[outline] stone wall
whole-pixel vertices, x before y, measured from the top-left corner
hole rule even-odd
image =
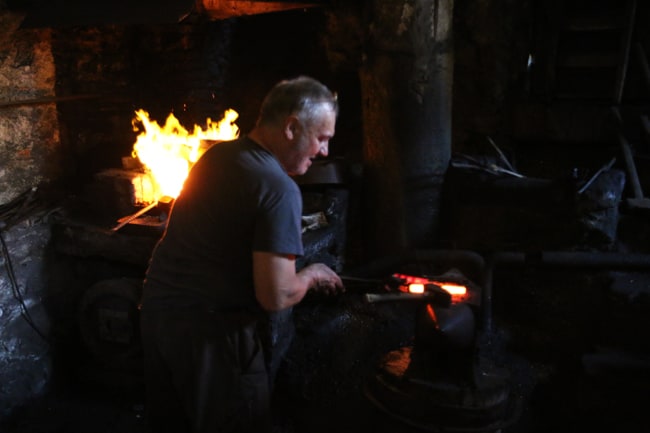
[[[10,229],[1,231],[3,256],[0,260],[2,267],[0,274],[0,417],[9,413],[13,408],[22,404],[31,398],[44,392],[51,378],[52,370],[49,339],[49,318],[42,301],[45,287],[43,283],[45,262],[44,255],[45,247],[49,239],[49,227],[37,219],[30,219]]]
[[[55,82],[55,69],[51,51],[51,32],[47,30],[24,30],[19,28],[22,20],[21,15],[5,12],[0,1],[0,230],[2,255],[0,261],[0,417],[31,397],[45,391],[51,375],[50,347],[48,341],[49,320],[42,302],[44,295],[44,258],[49,236],[49,228],[45,219],[47,208],[41,200],[40,187],[60,175],[59,132],[56,107],[53,101]]]
[[[59,167],[57,151],[59,143],[59,131],[57,119],[56,106],[53,101],[55,82],[55,68],[51,53],[50,30],[19,30],[22,17],[11,13],[4,13],[0,10],[0,186],[0,203],[5,203],[41,182],[58,174]]]

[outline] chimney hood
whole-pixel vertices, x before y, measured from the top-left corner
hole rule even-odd
[[[224,20],[229,18],[318,7],[322,7],[323,3],[306,3],[301,1],[227,0],[110,0],[106,1],[86,0],[9,0],[9,10],[25,13],[25,19],[20,27],[25,28],[140,24],[166,24],[177,23],[193,18],[204,18],[208,20]]]

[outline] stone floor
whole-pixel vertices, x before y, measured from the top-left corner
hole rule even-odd
[[[66,390],[56,391],[37,399],[23,407],[14,411],[10,417],[0,423],[0,431],[5,433],[145,433],[144,408],[142,399],[137,396],[130,396],[105,394],[99,389],[93,390],[72,387]]]
[[[632,384],[619,378],[588,377],[565,373],[536,388],[518,422],[501,430],[502,433],[576,432],[574,431],[637,433],[650,431],[650,420],[647,416],[647,408],[650,401],[648,381]],[[79,387],[60,391],[36,400],[29,405],[14,412],[12,416],[0,423],[0,430],[4,433],[147,433],[144,417],[144,403],[139,393],[127,395],[110,394],[100,389]],[[360,433],[365,432],[384,433],[413,433],[436,430],[415,428],[392,418],[368,403],[363,397],[346,395],[337,401],[310,401],[293,402],[292,409],[295,416],[288,417],[278,429],[278,433]]]

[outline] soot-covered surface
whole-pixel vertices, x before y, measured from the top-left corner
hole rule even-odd
[[[280,403],[281,419],[286,419],[295,431],[328,432],[335,430],[342,431],[396,431],[397,425],[384,417],[363,395],[364,382],[374,373],[382,355],[396,348],[410,344],[412,339],[415,314],[414,306],[402,303],[370,304],[363,302],[359,293],[349,293],[339,297],[328,299],[309,299],[295,311],[296,335],[278,377],[278,399]]]
[[[427,430],[405,423],[373,405],[364,394],[364,386],[375,374],[383,356],[394,349],[412,344],[416,304],[387,302],[367,304],[360,291],[352,289],[343,295],[330,298],[311,296],[294,310],[296,336],[288,352],[277,381],[277,433],[323,433],[396,432],[413,433]],[[649,422],[644,415],[648,401],[649,378],[643,363],[635,365],[642,368],[616,368],[606,372],[602,367],[626,365],[614,362],[590,361],[587,370],[577,354],[584,352],[578,344],[571,347],[570,328],[563,337],[555,331],[534,328],[535,317],[544,317],[546,299],[537,300],[531,311],[504,311],[499,307],[494,331],[479,338],[478,352],[499,367],[506,368],[511,376],[511,390],[518,416],[500,430],[505,433],[565,432],[583,430],[594,432],[617,432],[648,431]],[[148,433],[143,416],[145,405],[137,379],[132,381],[129,387],[119,387],[117,379],[112,382],[115,387],[106,386],[111,380],[108,372],[96,370],[94,378],[87,374],[73,385],[64,383],[51,393],[18,410],[0,424],[2,433],[77,433],[94,432],[117,433]],[[541,325],[564,327],[555,316]],[[548,332],[555,334],[557,338],[548,340]],[[527,314],[532,317],[528,322],[521,318]],[[527,303],[519,302],[523,309]]]
[[[364,302],[362,294],[353,292],[329,301],[307,302],[295,310],[297,334],[279,377],[279,400],[283,409],[281,418],[294,432],[416,432],[449,429],[449,425],[437,426],[428,422],[432,417],[422,416],[427,422],[407,416],[400,419],[402,414],[391,407],[381,407],[376,405],[372,389],[369,384],[374,382],[387,354],[396,352],[398,348],[410,347],[415,344],[415,327],[422,304],[406,302],[386,302],[370,303]],[[512,388],[513,412],[517,406],[521,406],[522,390]],[[498,362],[504,361],[493,357],[492,347],[473,352]],[[491,431],[477,429],[461,431]],[[484,344],[477,340],[477,348]],[[515,420],[510,418],[503,426]],[[426,402],[419,407],[427,407]],[[455,379],[449,382],[455,384]]]

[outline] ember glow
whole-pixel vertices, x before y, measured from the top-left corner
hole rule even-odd
[[[151,193],[150,197],[143,198],[143,202],[154,203],[164,196],[176,198],[180,192],[191,167],[212,144],[237,138],[239,134],[239,129],[234,122],[238,117],[238,113],[231,109],[226,111],[221,121],[215,123],[208,117],[205,130],[196,124],[191,133],[183,127],[173,114],[169,115],[164,126],[160,127],[156,120],[150,120],[149,114],[141,109],[135,112],[135,117],[132,122],[134,131],[142,131],[138,136],[133,148],[132,156],[138,158],[145,168],[152,176],[156,185]]]

